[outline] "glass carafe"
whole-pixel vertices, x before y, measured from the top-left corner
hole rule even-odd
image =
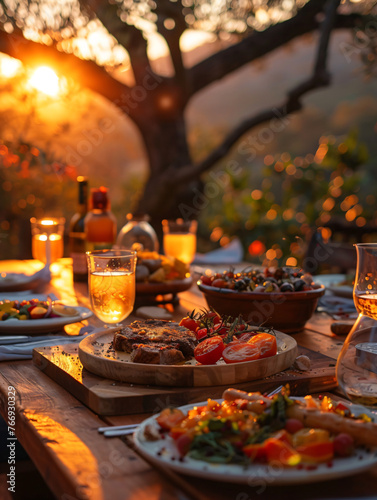
[[[353,293],[354,302],[359,315],[352,329],[348,335],[337,361],[336,372],[338,383],[344,393],[352,402],[364,405],[377,410],[377,243],[356,244],[357,256],[357,268]]]
[[[148,215],[136,215],[128,214],[127,217],[128,221],[119,233],[116,242],[116,248],[125,248],[129,249],[133,248],[137,251],[141,244],[143,250],[159,252],[159,245],[157,236],[153,228],[149,223],[150,219]]]

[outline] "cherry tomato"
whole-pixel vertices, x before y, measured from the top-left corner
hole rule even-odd
[[[180,322],[179,325],[184,327],[194,332],[195,332],[199,325],[199,322],[189,316],[185,316]]]
[[[228,345],[223,352],[223,358],[226,363],[235,363],[247,361],[255,360],[260,358],[260,349],[258,344],[250,344],[247,342],[237,342],[232,345]]]
[[[213,281],[213,277],[211,276],[202,275],[200,279],[204,285],[211,286]]]
[[[206,339],[196,346],[194,352],[195,359],[200,363],[206,365],[214,364],[220,359],[224,349],[224,345],[221,336],[214,336]]]
[[[184,456],[189,452],[193,439],[189,434],[185,433],[178,437],[175,443],[181,456]]]
[[[260,358],[265,358],[273,356],[277,353],[277,349],[276,336],[265,333],[260,333],[255,335],[248,340],[248,343],[253,345],[257,344],[260,349]]]
[[[224,279],[220,278],[217,278],[219,279],[215,279],[212,283],[213,288],[214,287],[221,288],[226,288],[227,284],[227,283]]]
[[[206,328],[200,328],[202,329],[197,329],[195,333],[197,340],[200,340],[208,336],[208,329]]]
[[[159,415],[156,419],[157,422],[162,429],[169,430],[178,425],[182,421],[183,421],[185,417],[184,413],[180,410],[176,408],[165,408]]]
[[[293,434],[294,434],[303,428],[304,428],[304,426],[301,421],[300,421],[297,419],[291,418],[293,419],[287,419],[286,422],[285,429],[288,433]]]
[[[333,439],[334,453],[338,456],[342,457],[346,457],[351,456],[354,450],[354,441],[352,437],[348,434],[344,433],[340,433]]]
[[[211,320],[213,325],[221,324],[222,322],[222,320],[220,316],[214,311],[207,311],[203,316],[203,320],[209,319]]]
[[[229,328],[225,326],[222,326],[219,324],[212,329],[211,328],[211,333],[215,333],[218,335],[225,336],[228,334],[229,330]]]

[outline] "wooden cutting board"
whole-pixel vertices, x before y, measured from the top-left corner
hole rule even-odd
[[[49,347],[42,347],[34,350],[33,355],[34,364],[47,375],[71,393],[84,404],[99,415],[120,415],[157,412],[167,406],[177,406],[205,400],[209,397],[214,398],[220,398],[223,392],[230,384],[207,387],[164,387],[132,384],[119,382],[97,376],[84,369],[78,356],[78,347],[75,343],[63,346]],[[301,372],[290,369],[259,380],[231,385],[242,390],[267,392],[275,387],[289,383],[293,394],[298,395],[330,390],[336,387],[335,368],[335,361],[331,358],[299,346],[299,354],[306,354],[311,360],[311,371]]]
[[[90,335],[81,341],[79,347],[79,357],[84,367],[94,374],[123,382],[161,386],[184,387],[198,387],[241,383],[264,378],[284,370],[292,365],[297,355],[297,343],[293,337],[280,332],[275,331],[278,349],[277,356],[252,361],[229,364],[222,363],[213,365],[198,365],[194,358],[183,365],[160,365],[133,363],[129,354],[121,351],[116,351],[112,348],[113,332],[104,331]]]

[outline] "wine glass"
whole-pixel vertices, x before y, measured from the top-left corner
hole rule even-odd
[[[352,329],[348,335],[337,361],[336,372],[337,380],[342,390],[352,402],[365,405],[373,409],[377,409],[377,244],[373,243],[355,245],[357,253],[357,268],[353,293],[354,302],[359,315]]]
[[[185,221],[181,218],[176,220],[162,220],[163,232],[163,240],[164,252],[166,256],[176,258],[189,266],[193,262],[196,251],[196,239],[197,221],[194,220],[190,221]]]
[[[93,311],[99,319],[105,323],[105,327],[120,326],[120,322],[129,316],[133,309],[135,298],[135,280],[136,252],[128,250],[99,250],[99,251],[86,252],[88,264],[88,282],[90,299]]]

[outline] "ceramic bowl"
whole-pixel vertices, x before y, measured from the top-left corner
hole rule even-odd
[[[293,333],[302,330],[316,309],[318,299],[325,293],[325,288],[322,284],[320,288],[306,291],[281,293],[277,292],[269,293],[245,292],[239,292],[229,289],[212,287],[204,284],[198,280],[198,286],[204,295],[208,305],[222,315],[227,315],[234,318],[241,315],[244,320],[256,325],[264,324],[264,326],[270,326],[285,333]]]

